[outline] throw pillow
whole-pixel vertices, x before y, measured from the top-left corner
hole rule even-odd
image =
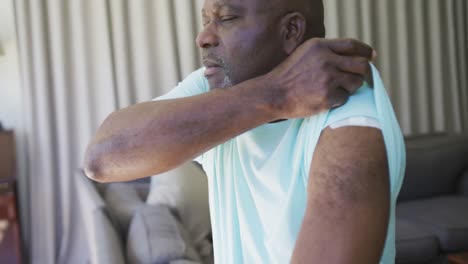
[[[162,205],[148,205],[141,208],[137,211],[132,219],[127,239],[127,256],[128,262],[133,264],[154,263],[166,264],[176,260],[193,261],[190,263],[201,263],[200,258],[193,247],[190,240],[189,236],[183,227],[171,213],[169,207]]]
[[[113,183],[109,184],[105,191],[104,199],[106,203],[109,215],[112,220],[122,239],[126,237],[131,220],[133,215],[136,210],[145,204],[135,187],[128,183]]]
[[[177,213],[182,224],[189,233],[195,247],[202,256],[204,258],[211,254],[211,243],[209,239],[211,231],[208,196],[208,182],[205,173],[197,166],[192,162],[188,162],[171,171],[152,177],[150,190],[147,201],[148,204],[162,204],[167,205]]]

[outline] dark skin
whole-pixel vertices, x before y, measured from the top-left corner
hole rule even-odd
[[[162,173],[189,161],[209,149],[260,125],[282,119],[305,118],[345,103],[349,96],[358,89],[369,74],[368,62],[373,56],[373,48],[354,40],[331,40],[321,39],[324,25],[316,23],[323,14],[314,13],[320,3],[302,0],[234,0],[224,1],[206,0],[203,11],[205,26],[196,41],[205,56],[206,74],[211,88],[211,92],[191,97],[138,104],[111,114],[100,127],[88,148],[85,159],[85,171],[90,178],[101,182],[126,181]],[[379,130],[372,128],[345,127],[334,130],[328,129],[323,131],[314,155],[309,176],[307,209],[292,258],[292,263],[378,263],[385,241],[389,209],[389,192],[388,171],[382,134]]]
[[[277,25],[281,19],[278,10],[273,10],[266,8],[254,1],[249,1],[244,6],[226,3],[217,2],[213,4],[213,8],[205,8],[202,12],[204,24],[204,29],[197,38],[197,45],[202,48],[202,54],[206,66],[210,66],[210,63],[219,64],[218,73],[207,76],[211,88],[224,88],[228,86],[263,75],[269,72],[287,57],[286,53],[283,49],[280,35],[278,32]],[[229,79],[228,83],[225,84],[225,79]],[[263,45],[266,43],[271,43],[271,45]],[[276,23],[271,23],[271,21],[276,21]]]
[[[315,151],[309,175],[307,207],[291,261],[293,263],[348,263],[352,264],[365,263],[374,264],[379,263],[386,238],[390,207],[389,179],[385,147],[381,132],[377,129],[358,127],[346,127],[334,130],[328,128],[322,134],[317,147]]]

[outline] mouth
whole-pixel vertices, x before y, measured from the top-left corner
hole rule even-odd
[[[204,73],[207,78],[208,78],[222,71],[223,67],[217,63],[211,60],[204,60],[203,63],[206,69]]]

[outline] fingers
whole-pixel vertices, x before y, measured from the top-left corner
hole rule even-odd
[[[329,99],[329,104],[330,102],[329,108],[331,108],[331,109],[339,107],[343,105],[348,101],[350,94],[344,89],[340,87],[338,87],[334,89]]]
[[[338,76],[334,86],[330,91],[328,98],[329,108],[336,108],[341,106],[345,104],[348,100],[351,94],[354,94],[362,85],[364,81],[364,76],[355,74],[345,73],[341,72]]]
[[[336,58],[337,62],[337,68],[340,70],[344,72],[357,74],[361,75],[365,75],[372,71],[369,62],[366,58],[362,57],[337,56]]]
[[[337,55],[337,68],[344,72],[356,74],[363,76],[365,81],[372,87],[373,87],[372,71],[368,60],[374,60],[377,55],[376,51],[368,45],[362,42],[352,39],[335,39],[333,40],[323,40],[322,44],[328,46],[329,49]]]
[[[364,76],[362,75],[350,73],[346,73],[342,71],[336,71],[334,75],[333,81],[330,85],[328,89],[328,97],[327,99],[329,108],[335,108],[341,106],[347,102],[350,96],[356,92],[362,85],[364,81]]]
[[[338,70],[348,73],[356,74],[363,76],[363,79],[368,83],[370,87],[373,87],[373,79],[371,66],[369,62],[366,58],[362,57],[357,57],[343,56],[337,55],[336,59],[336,63]]]
[[[359,75],[363,76],[363,79],[368,83],[370,87],[373,87],[373,83],[372,70],[370,64],[366,58],[362,57],[346,57],[342,56],[344,57],[337,57],[338,62],[337,63],[337,68],[341,71],[348,73],[356,74]]]
[[[363,57],[371,61],[376,56],[376,52],[368,45],[362,42],[352,39],[334,39],[332,40],[324,40],[323,43],[332,51],[337,54],[347,56],[359,57]]]
[[[354,94],[363,84],[365,79],[364,75],[355,74],[351,73],[346,73],[342,72],[339,76],[336,81],[335,87],[337,87],[341,88],[349,94],[347,95]]]

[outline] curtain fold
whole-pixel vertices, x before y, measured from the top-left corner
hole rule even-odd
[[[329,37],[350,37],[364,40],[377,49],[379,56],[376,63],[382,74],[385,83],[393,102],[401,126],[406,136],[413,136],[440,133],[466,133],[468,129],[467,90],[468,78],[467,69],[468,19],[467,2],[463,0],[408,0],[325,0],[327,32]]]
[[[204,0],[70,0],[14,0],[22,78],[25,131],[20,131],[18,138],[25,147],[19,155],[27,166],[20,168],[19,183],[23,233],[32,263],[86,263],[82,226],[78,209],[73,175],[76,169],[80,168],[87,143],[98,126],[110,112],[138,102],[146,101],[170,90],[185,76],[200,66],[200,55],[195,45],[195,38],[202,25],[200,13]],[[436,133],[466,133],[468,129],[468,51],[468,3],[464,0],[325,0],[327,32],[328,37],[350,37],[362,39],[375,47],[379,54],[377,63],[390,94],[405,135],[420,135]]]

